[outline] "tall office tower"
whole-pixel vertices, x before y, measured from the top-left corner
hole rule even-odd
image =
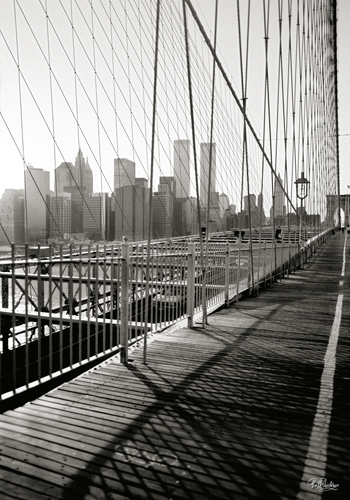
[[[84,159],[82,151],[79,149],[74,165],[70,162],[62,162],[55,170],[55,191],[56,193],[76,191],[81,192],[81,196],[87,196],[93,193],[93,173],[87,159]]]
[[[169,199],[168,203],[171,203],[172,198],[173,206],[172,210],[173,214],[173,236],[181,236],[188,235],[189,233],[186,215],[186,202],[188,199],[188,197],[183,198],[179,198],[174,195],[177,191],[177,186],[178,182],[174,177],[170,176],[162,176],[158,179],[160,180],[159,189],[164,192],[164,190],[168,193]]]
[[[220,217],[223,218],[225,214],[227,209],[229,209],[230,204],[229,203],[229,196],[223,193],[219,195],[219,201]]]
[[[190,195],[190,141],[186,139],[182,140],[174,140],[174,176],[176,183],[176,187],[175,198],[188,199]]]
[[[254,194],[249,194],[251,195],[244,196],[244,211],[248,213],[250,209],[250,211],[254,211],[257,209],[256,202],[256,195]]]
[[[71,212],[72,207],[71,200],[71,193],[62,192],[50,196],[50,214],[49,218],[50,222],[50,226],[49,233],[51,238],[67,239],[71,237],[71,219],[72,221]]]
[[[5,190],[0,201],[0,244],[4,244],[15,243],[20,244],[24,243],[24,189],[5,189]]]
[[[75,174],[75,168],[72,163],[68,162],[62,162],[59,166],[55,168],[55,192],[60,193],[64,192],[68,188],[74,187],[78,181]],[[74,179],[76,182],[75,184]]]
[[[59,194],[65,192],[71,194],[71,203],[72,207],[71,212],[72,215],[71,230],[73,234],[83,232],[83,215],[84,199],[93,193],[93,174],[87,158],[85,160],[81,149],[79,149],[74,165],[69,162],[62,162],[55,170],[55,192]]]
[[[283,189],[283,182],[279,174],[278,173],[278,177],[279,183],[276,179],[275,184],[275,215],[278,216],[284,216],[286,211],[286,208],[284,204],[285,200],[285,195]]]
[[[114,191],[122,186],[126,186],[135,185],[135,162],[132,161],[125,158],[118,158],[114,160]]]
[[[244,211],[250,218],[250,223],[249,227],[256,228],[260,226],[260,213],[256,204],[256,195],[254,194],[249,194],[251,195],[244,196]]]
[[[146,179],[137,179],[138,185],[125,185],[120,187],[115,190],[115,239],[121,241],[124,235],[131,241],[138,241],[147,239],[148,234],[149,214],[149,190]]]
[[[108,220],[107,211],[109,205],[108,200],[109,198],[107,193],[94,193],[86,198],[83,207],[83,231],[86,236],[87,237],[93,240],[106,240],[107,218]]]
[[[284,223],[284,219],[286,215],[286,207],[284,204],[285,199],[285,195],[283,189],[283,181],[278,173],[278,179],[275,180],[274,199],[274,214],[273,211],[273,205],[271,208],[271,214],[270,212],[271,222],[275,217],[275,223],[283,225]]]
[[[50,172],[29,165],[25,171],[25,217],[26,239],[30,242],[37,243],[44,242],[48,236],[48,227],[49,223],[48,218],[48,211],[50,192]]]
[[[81,149],[79,149],[75,162],[76,179],[79,186],[84,195],[87,196],[93,193],[93,175],[92,170],[88,162],[88,158],[84,159]]]
[[[148,188],[148,179],[144,178],[135,178],[135,185],[138,186],[145,188]]]
[[[161,190],[165,189],[165,191],[172,195],[174,199],[176,194],[177,188],[177,182],[173,176],[160,176],[159,179],[158,191]],[[163,188],[163,186],[167,186],[167,188]]]
[[[115,239],[115,212],[116,204],[115,193],[111,193],[111,195],[109,199],[108,218],[109,219],[108,230],[107,240],[110,241],[114,241]]]
[[[263,203],[263,195],[261,192],[258,196],[258,207],[259,217],[261,217],[261,223],[264,224],[266,223],[266,218]]]
[[[198,224],[197,200],[195,197],[190,197],[185,203],[185,209],[187,226],[187,230],[189,235],[193,235],[198,234],[199,229]]]
[[[201,143],[200,146],[200,199],[202,208],[207,206],[209,185],[209,179],[210,157],[210,143]],[[211,174],[210,191],[211,193],[216,191],[216,144],[212,143],[211,170]]]
[[[174,200],[175,182],[173,177],[160,177],[160,182],[158,186],[158,192],[154,193],[153,204],[153,237],[158,239],[165,238],[170,238],[174,236]]]
[[[237,210],[237,206],[235,204],[231,204],[229,208],[232,214],[236,214]]]

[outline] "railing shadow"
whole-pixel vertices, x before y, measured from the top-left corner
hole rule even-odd
[[[149,366],[130,364],[117,373],[128,377],[140,396],[144,392],[145,403],[140,413],[129,421],[83,469],[74,476],[63,498],[71,499],[72,490],[84,483],[83,490],[76,498],[114,498],[113,494],[121,494],[125,498],[179,498],[188,499],[211,498],[242,499],[265,498],[273,499],[294,498],[298,491],[309,434],[317,401],[317,392],[307,381],[312,380],[319,381],[322,365],[295,364],[295,360],[279,354],[273,356],[267,352],[262,354],[246,345],[262,321],[272,320],[277,312],[273,310],[264,318],[252,323],[252,328],[244,330],[230,339],[220,327],[211,326],[207,330],[194,332],[191,344],[195,349],[195,342],[203,342],[210,351],[204,354],[206,360],[195,359],[196,352],[189,357],[184,354],[185,346],[169,340],[167,349],[173,349],[172,362],[178,356],[178,363],[165,370],[163,365],[171,362],[156,354]],[[185,368],[187,363],[196,364],[196,369]]]

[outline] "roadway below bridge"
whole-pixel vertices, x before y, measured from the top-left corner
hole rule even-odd
[[[245,298],[210,315],[205,329],[199,323],[193,329],[175,328],[153,335],[147,346],[147,365],[143,364],[142,343],[131,352],[128,366],[120,365],[117,357],[34,401],[0,416],[1,439],[0,480],[1,499],[85,499],[204,500],[208,499],[249,500],[317,499],[324,491],[333,500],[347,498],[350,492],[349,460],[350,438],[349,428],[350,392],[350,280],[349,276],[350,238],[338,232],[304,268],[261,291],[257,297]]]

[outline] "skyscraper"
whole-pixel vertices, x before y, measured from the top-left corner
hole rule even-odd
[[[62,239],[69,238],[71,234],[71,194],[66,192],[62,192],[59,194],[55,194],[50,197],[50,238],[58,238]]]
[[[202,207],[206,207],[208,202],[209,180],[210,158],[210,143],[201,143],[200,146],[200,199]],[[210,193],[216,192],[216,144],[212,142],[211,172]]]
[[[175,197],[178,198],[188,199],[190,195],[190,141],[186,139],[182,140],[174,140],[174,175],[176,183],[176,188]]]
[[[93,173],[87,159],[84,159],[81,149],[78,150],[74,165],[70,162],[62,162],[55,170],[55,193],[68,192],[72,192],[73,189],[79,192],[84,196],[88,196],[93,193]]]
[[[48,171],[28,165],[24,175],[25,179],[25,226],[27,230],[27,240],[37,243],[45,241],[48,236],[48,213],[50,190],[50,174]]]
[[[0,221],[1,225],[0,230],[0,244],[19,243],[24,243],[24,189],[5,189],[5,190],[0,201]]]
[[[115,190],[115,239],[120,240],[125,236],[132,241],[147,240],[149,219],[149,189],[147,186],[147,179],[137,178],[134,185],[123,185]]]
[[[55,170],[55,193],[62,193],[66,191],[66,188],[74,187],[78,181],[75,174],[75,168],[72,163],[68,162],[62,162]]]
[[[258,208],[259,216],[261,219],[261,223],[264,224],[266,223],[266,218],[264,208],[263,198],[263,194],[261,192],[258,196]]]
[[[86,198],[83,207],[83,231],[87,237],[93,240],[105,240],[107,236],[106,232],[107,216],[107,210],[109,207],[109,198],[107,193],[93,193],[92,195]]]
[[[88,162],[88,158],[84,159],[83,154],[80,147],[75,160],[75,165],[76,177],[78,185],[85,196],[87,196],[93,193],[93,175],[92,170]]]
[[[229,207],[229,198],[227,194],[223,193],[222,192],[219,196],[219,203],[220,213],[220,217],[223,218],[226,212],[226,211]]]
[[[250,211],[254,211],[257,209],[256,202],[256,196],[255,194],[252,194],[244,196],[244,211],[248,213]]]
[[[71,229],[72,233],[83,233],[83,208],[86,204],[84,200],[90,196],[93,192],[93,173],[87,158],[85,160],[80,148],[75,159],[75,164],[68,162],[61,163],[55,170],[55,190],[56,194],[65,193],[71,193],[71,212],[72,216]]]
[[[114,192],[118,188],[125,186],[135,185],[135,162],[125,158],[118,158],[114,160]]]
[[[174,236],[174,194],[176,182],[175,182],[173,177],[160,177],[158,188],[158,192],[154,193],[153,206],[153,238],[170,238]]]
[[[271,220],[275,217],[275,222],[278,224],[284,224],[284,220],[286,213],[286,207],[284,203],[285,201],[285,195],[283,189],[283,182],[280,175],[278,173],[278,177],[275,181],[274,196],[274,214],[273,211],[273,207],[271,207]]]

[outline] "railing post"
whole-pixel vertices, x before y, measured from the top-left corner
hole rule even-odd
[[[9,306],[9,279],[6,277],[2,276],[1,279],[1,283],[2,303],[2,307],[4,308],[8,308]],[[10,270],[9,266],[5,265],[0,268],[2,272],[10,272]]]
[[[3,352],[8,351],[9,333],[11,326],[11,321],[8,317],[4,315],[4,316],[0,314],[0,331],[2,338]],[[3,276],[1,277],[2,295],[2,308],[9,308],[9,278]],[[10,273],[10,268],[6,265],[0,267],[1,271]]]
[[[37,263],[38,268],[37,269],[37,276],[38,274],[37,283],[37,299],[38,301],[37,306],[38,312],[41,312],[43,309],[45,301],[44,296],[44,288],[42,278],[42,267],[41,246],[42,245],[38,244]],[[40,318],[40,313],[39,315],[39,320]]]
[[[252,284],[251,286],[252,280],[252,275],[251,256],[251,249],[250,244],[247,250],[247,262],[248,260],[247,266],[248,270],[247,279],[248,293],[251,294],[252,292]]]
[[[126,364],[128,363],[128,314],[129,306],[128,308],[129,294],[129,246],[127,242],[127,238],[123,236],[123,240],[121,254],[121,295],[120,334],[120,340],[121,350],[120,359],[121,363]]]
[[[226,308],[228,308],[230,299],[229,293],[230,283],[229,277],[230,271],[230,246],[228,241],[226,242],[225,255],[225,304]]]
[[[188,327],[193,328],[194,305],[195,291],[195,243],[191,241],[188,245],[188,252],[187,285],[187,305]]]

